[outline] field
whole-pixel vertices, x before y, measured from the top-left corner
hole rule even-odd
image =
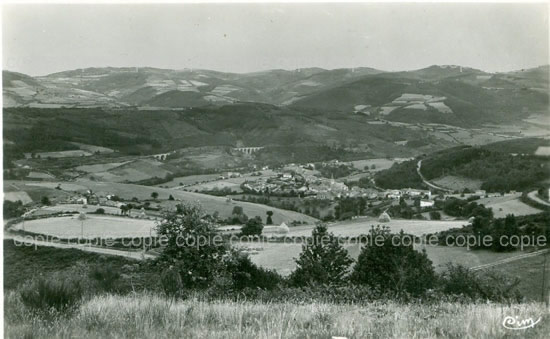
[[[73,157],[90,156],[93,154],[92,153],[82,150],[67,150],[69,151],[48,152],[41,152],[36,154],[37,157],[44,158],[44,159],[49,158],[58,158]]]
[[[195,299],[176,301],[149,294],[140,293],[126,296],[104,295],[93,297],[82,304],[74,314],[65,319],[46,324],[26,313],[18,295],[13,292],[7,292],[5,300],[6,317],[4,334],[8,338],[34,337],[39,338],[64,337],[171,338],[183,335],[189,338],[327,338],[333,337],[360,338],[438,338],[442,337],[461,338],[546,338],[550,328],[549,315],[543,304],[532,303],[507,305],[497,304],[465,304],[441,302],[430,305],[418,304],[401,304],[393,302],[377,302],[361,305],[339,305],[316,302],[303,304],[285,303],[265,303],[242,301],[222,301],[206,302]],[[543,319],[533,328],[518,331],[509,330],[501,325],[506,316],[522,318]]]
[[[104,147],[93,145],[86,144],[75,142],[72,143],[76,145],[82,150],[83,150],[94,153],[113,153],[114,151],[115,150],[105,147]]]
[[[202,175],[194,175],[174,178],[174,179],[168,182],[157,185],[157,186],[162,187],[167,187],[169,188],[181,186],[186,186],[195,184],[207,181],[211,181],[216,180],[219,176],[219,174],[206,174]]]
[[[542,284],[543,278],[541,269],[544,263],[544,255],[540,255],[522,259],[502,265],[493,268],[508,275],[519,277],[521,280],[519,286],[518,286],[524,296],[530,300],[541,300]],[[547,253],[547,260],[550,261],[550,257]],[[548,288],[548,282],[546,282],[546,288]],[[548,270],[547,272],[547,280],[548,278]]]
[[[155,222],[150,220],[134,219],[121,217],[89,215],[83,222],[83,238],[99,238],[144,237],[157,234],[154,230]],[[58,217],[32,220],[22,223],[14,225],[15,229],[23,230],[30,232],[63,238],[73,238],[81,236],[81,222],[78,218],[78,215],[67,217]]]
[[[461,192],[466,188],[473,191],[480,189],[482,182],[481,180],[473,179],[462,177],[452,176],[447,176],[431,180],[432,183],[439,186],[453,190],[457,190]]]
[[[480,204],[484,204],[487,208],[492,208],[495,218],[502,218],[509,214],[513,214],[516,216],[520,216],[540,213],[541,210],[532,207],[518,200],[522,193],[518,193],[518,194],[495,197],[483,198],[476,201]]]
[[[139,159],[137,160],[127,162],[115,167],[102,171],[93,172],[87,175],[88,178],[108,182],[135,182],[150,179],[154,177],[163,178],[172,172],[166,170],[161,167],[162,163],[152,159]]]
[[[24,204],[30,203],[33,201],[30,196],[26,192],[22,191],[13,191],[11,192],[4,192],[4,200],[6,200],[14,202],[19,200],[20,201]]]
[[[211,213],[218,211],[221,218],[226,218],[232,215],[233,208],[238,205],[243,207],[243,212],[250,217],[259,216],[265,221],[267,211],[274,211],[273,222],[277,224],[284,222],[289,223],[295,220],[314,224],[316,219],[300,213],[275,208],[264,205],[245,202],[241,202],[229,201],[225,198],[179,190],[130,184],[114,183],[108,183],[84,180],[79,180],[74,182],[37,182],[15,181],[5,182],[4,187],[28,192],[33,200],[40,200],[41,197],[47,195],[51,197],[53,195],[64,197],[68,196],[71,192],[83,193],[90,189],[94,192],[99,195],[115,194],[123,199],[130,200],[135,197],[142,201],[151,199],[151,195],[154,191],[159,194],[159,199],[162,207],[167,208],[172,208],[178,203],[187,203],[200,204],[207,211]],[[176,200],[171,202],[167,200],[171,194]],[[59,184],[62,190],[55,189]]]
[[[108,171],[119,166],[126,164],[128,162],[115,162],[113,163],[105,163],[101,164],[85,165],[79,166],[75,168],[76,170],[85,172],[89,173],[93,173],[100,172]]]
[[[419,236],[430,233],[434,233],[453,228],[459,228],[466,224],[465,220],[442,221],[411,220],[399,219],[394,219],[386,223],[381,223],[375,218],[367,217],[363,218],[329,225],[329,231],[340,236],[356,236],[368,233],[372,226],[378,225],[387,226],[392,233],[399,233],[402,229],[405,233]],[[291,228],[289,236],[307,236],[311,234],[312,226],[299,226]]]
[[[273,171],[269,170],[259,171],[262,174],[258,176],[252,174],[257,172],[243,174],[239,177],[222,179],[219,179],[220,175],[219,174],[201,175],[192,175],[192,176],[176,178],[168,183],[157,185],[160,187],[176,187],[180,182],[185,186],[185,190],[194,191],[207,191],[217,189],[229,188],[236,192],[242,192],[240,185],[246,181],[258,180],[260,178],[269,178],[277,174]]]
[[[44,215],[53,214],[59,212],[70,212],[75,211],[81,213],[90,213],[95,212],[98,208],[102,208],[106,213],[111,214],[120,214],[121,210],[119,208],[107,206],[100,206],[88,205],[85,207],[81,204],[62,204],[58,205],[50,206],[45,206],[40,208],[33,211],[31,215]],[[131,210],[132,215],[140,213],[139,211]]]
[[[391,160],[383,158],[378,158],[380,159],[367,159],[363,160],[353,161],[349,162],[357,169],[360,170],[364,170],[364,169],[367,165],[370,169],[373,164],[376,168],[371,170],[373,171],[378,171],[386,169],[391,167],[395,162],[398,162],[402,159],[397,159]]]
[[[35,171],[31,171],[27,177],[33,179],[54,179],[54,176],[51,175],[47,173]]]
[[[284,243],[262,242],[246,243],[248,242],[235,242],[235,246],[244,250],[249,254],[252,261],[256,264],[263,267],[274,270],[284,276],[288,275],[295,269],[296,265],[294,259],[298,257],[302,249],[301,243]],[[434,246],[414,245],[417,250],[425,249],[437,272],[444,271],[448,263],[460,264],[466,267],[473,267],[484,264],[492,263],[502,259],[516,256],[526,253],[521,251],[503,253],[481,250],[467,250],[466,248],[439,246]],[[353,259],[357,259],[360,253],[362,247],[358,244],[345,244],[345,248]]]

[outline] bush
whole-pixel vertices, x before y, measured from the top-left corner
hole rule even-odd
[[[415,296],[422,295],[425,291],[434,287],[437,280],[432,263],[428,258],[425,251],[421,252],[414,250],[413,245],[408,246],[404,245],[405,233],[391,234],[388,228],[379,226],[372,228],[369,235],[373,242],[362,248],[351,277],[353,282],[379,288],[383,292],[393,292],[399,295],[408,294]]]
[[[97,208],[99,209],[96,209],[95,214],[105,214],[105,209],[101,208]]]
[[[47,206],[51,205],[51,202],[47,196],[43,196],[45,197],[42,197],[41,202],[42,205]]]
[[[270,290],[275,288],[282,280],[281,276],[275,272],[256,266],[250,259],[248,255],[234,251],[232,251],[232,254],[225,264],[225,269],[231,277],[232,285],[233,289],[238,290],[242,290],[246,288],[257,288]]]
[[[517,287],[520,281],[517,278],[513,279],[498,272],[492,271],[476,273],[461,265],[448,264],[447,270],[441,277],[442,290],[445,294],[452,295],[459,295],[467,297],[473,300],[488,300],[498,302],[520,301],[522,297]]]
[[[71,310],[77,306],[81,300],[83,295],[83,290],[79,281],[67,279],[46,279],[41,277],[36,280],[33,280],[22,287],[20,291],[21,300],[26,307],[38,312],[48,312],[52,310],[59,312]]]
[[[180,296],[183,291],[183,283],[179,272],[172,268],[168,268],[161,273],[160,280],[161,287],[164,293],[168,296],[172,297],[176,297]]]
[[[290,283],[295,286],[304,286],[310,284],[323,284],[338,285],[344,283],[349,267],[353,261],[349,256],[348,252],[342,247],[338,240],[332,233],[328,233],[326,224],[318,224],[312,233],[311,237],[302,247],[302,251],[298,259],[296,260],[297,266],[296,270],[292,273],[289,279]]]
[[[429,211],[430,219],[433,220],[441,220],[441,215],[439,211],[431,211],[430,213]]]
[[[105,265],[96,265],[91,268],[89,273],[89,277],[96,282],[98,286],[102,291],[109,292],[116,290],[116,285],[120,277],[120,273],[111,265],[103,266]]]
[[[22,202],[19,200],[15,202],[13,202],[8,200],[4,200],[3,204],[3,208],[4,218],[6,219],[15,218],[19,217],[25,213],[25,209],[23,206]]]

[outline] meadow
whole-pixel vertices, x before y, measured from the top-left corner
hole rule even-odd
[[[124,296],[112,295],[98,295],[84,301],[73,313],[49,321],[27,312],[17,293],[9,291],[5,297],[6,316],[4,333],[6,338],[67,338],[71,337],[118,338],[171,338],[184,336],[190,338],[326,338],[336,337],[357,338],[503,338],[546,338],[550,330],[550,314],[543,304],[533,303],[504,305],[483,303],[465,304],[445,302],[436,302],[432,304],[403,304],[395,302],[374,302],[362,305],[330,304],[319,302],[298,304],[289,302],[281,303],[265,303],[246,301],[213,301],[207,302],[194,298],[182,301],[170,299],[147,293],[138,293]],[[521,319],[542,319],[535,327],[522,330],[511,330],[504,327],[503,322],[506,317],[517,317]]]
[[[339,236],[358,236],[364,234],[368,234],[372,226],[378,225],[387,226],[392,233],[399,233],[402,229],[405,233],[417,236],[421,236],[427,234],[435,233],[453,228],[460,228],[468,222],[461,220],[444,221],[434,220],[429,221],[425,220],[393,219],[391,221],[383,223],[379,222],[377,218],[367,217],[363,217],[358,219],[339,222],[328,225],[329,231]],[[300,226],[291,228],[289,236],[309,236],[314,226]]]
[[[133,219],[122,217],[92,215],[87,215],[86,220],[80,221],[77,214],[72,216],[64,217],[46,218],[27,221],[14,225],[14,229],[63,238],[75,238],[81,236],[81,226],[82,226],[84,238],[97,238],[146,237],[157,234],[154,229],[156,225],[154,221],[141,219]]]
[[[296,267],[295,259],[299,257],[302,247],[301,243],[281,243],[259,242],[234,242],[235,247],[242,249],[249,254],[251,259],[256,265],[273,270],[284,276],[288,276]],[[485,250],[471,250],[461,247],[414,245],[417,250],[425,249],[428,257],[432,262],[436,272],[442,272],[446,270],[448,263],[459,264],[469,268],[494,262],[526,253],[521,251],[507,252],[496,252]],[[351,258],[356,260],[360,253],[362,247],[358,244],[346,244],[344,246]],[[537,261],[539,259],[530,259],[526,258],[518,261],[525,262]]]
[[[514,214],[515,216],[519,216],[535,214],[540,213],[541,211],[522,202],[519,198],[521,196],[521,192],[516,194],[497,197],[482,198],[476,201],[480,204],[484,204],[488,208],[492,208],[493,212],[495,218],[503,218],[510,214]]]

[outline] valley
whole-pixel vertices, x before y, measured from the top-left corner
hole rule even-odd
[[[356,261],[363,245],[360,240],[379,224],[394,234],[401,232],[413,238],[416,251],[425,251],[437,272],[445,272],[449,262],[471,268],[492,264],[504,270],[515,265],[504,261],[537,249],[469,248],[442,244],[449,235],[470,234],[479,221],[496,233],[499,223],[513,215],[518,234],[545,234],[548,209],[550,131],[544,109],[548,104],[547,84],[537,80],[549,67],[510,73],[488,73],[464,67],[436,66],[410,72],[384,72],[366,68],[333,70],[313,69],[236,74],[199,70],[168,70],[148,68],[91,68],[35,77],[4,71],[4,191],[5,235],[19,239],[42,239],[28,245],[66,247],[136,259],[157,259],[163,250],[157,245],[123,246],[128,239],[158,239],[158,227],[179,204],[199,205],[218,231],[255,264],[285,277],[295,270],[303,239],[307,239],[320,221],[339,239],[348,241],[344,247]],[[256,219],[263,227],[256,239],[242,238],[241,231]],[[438,236],[440,241],[428,245],[425,236]],[[70,243],[76,239],[92,241],[86,245]]]

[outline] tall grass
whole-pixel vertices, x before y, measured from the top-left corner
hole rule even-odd
[[[176,337],[197,338],[330,338],[335,335],[351,338],[434,338],[439,337],[462,338],[528,337],[535,338],[546,338],[550,332],[550,315],[544,305],[535,303],[510,305],[492,304],[464,304],[443,302],[432,304],[401,304],[393,302],[374,302],[363,305],[339,305],[323,303],[263,303],[244,301],[218,301],[206,302],[195,299],[180,301],[147,293],[123,296],[107,294],[93,297],[83,302],[75,312],[47,322],[38,316],[27,311],[18,293],[8,292],[5,297],[5,337],[10,338],[90,337],[95,338],[172,338]],[[517,316],[521,319],[542,317],[541,321],[533,328],[515,331],[504,328],[501,323],[506,316]]]

